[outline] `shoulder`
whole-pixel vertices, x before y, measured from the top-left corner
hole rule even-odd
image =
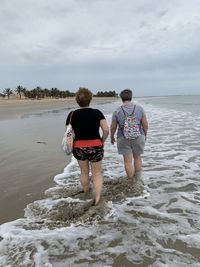
[[[96,113],[103,113],[98,109],[91,108],[91,112],[92,111]]]
[[[102,111],[101,111],[98,109],[90,109],[96,114],[103,114]]]
[[[117,120],[117,121],[121,118],[123,113],[122,106],[120,106],[113,112],[112,116],[112,120]]]
[[[141,104],[137,102],[134,102],[134,107],[135,105],[136,109],[141,110],[143,110],[143,108]]]
[[[105,117],[103,113],[103,112],[98,109],[94,109],[96,113],[98,116],[99,117],[101,118],[99,119],[105,119]]]
[[[116,115],[117,115],[123,111],[122,108],[122,106],[120,106],[112,113]]]
[[[72,111],[73,113],[77,113],[81,112],[81,109],[79,108],[77,109],[76,109]]]
[[[142,116],[144,113],[145,115],[145,112],[143,108],[139,103],[135,103],[136,107],[135,109],[136,113],[140,114]]]
[[[69,112],[68,117],[69,119],[71,117],[72,119],[75,115],[76,118],[76,114],[80,113],[77,111],[79,110],[73,110]]]
[[[74,117],[76,120],[79,116],[80,114],[81,116],[81,109],[77,109],[70,111],[68,115],[68,119],[72,118],[70,119],[74,120]]]
[[[70,111],[67,116],[68,119],[74,112],[75,111]]]
[[[66,121],[66,125],[70,124],[73,116],[74,111],[70,111],[67,116]]]

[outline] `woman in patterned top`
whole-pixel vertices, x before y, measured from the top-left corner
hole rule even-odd
[[[117,144],[118,154],[123,155],[124,163],[125,170],[128,178],[132,178],[139,175],[141,171],[142,167],[142,161],[141,154],[143,154],[145,145],[145,141],[147,136],[148,127],[148,123],[146,115],[143,108],[138,104],[132,102],[132,92],[130,89],[126,89],[119,93],[122,101],[122,105],[117,108],[114,112],[112,117],[111,128],[111,143],[114,144],[115,142],[115,138],[114,136],[117,129]],[[138,126],[140,132],[137,138],[132,140],[128,140],[125,136],[124,131],[125,117],[127,113],[129,116],[133,116]]]

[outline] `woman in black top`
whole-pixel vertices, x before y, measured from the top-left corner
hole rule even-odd
[[[76,100],[80,108],[74,111],[69,113],[66,121],[66,125],[68,125],[71,117],[71,124],[73,128],[75,134],[75,138],[73,150],[73,156],[77,159],[80,169],[81,173],[80,178],[81,182],[84,192],[88,192],[90,189],[89,170],[91,167],[92,179],[94,185],[95,193],[95,204],[98,204],[101,196],[102,187],[103,181],[102,170],[101,165],[104,152],[103,147],[106,139],[109,133],[109,128],[106,120],[103,114],[100,110],[96,109],[89,108],[89,105],[92,98],[92,93],[88,89],[84,88],[80,88],[76,94]],[[99,132],[99,131],[100,127],[102,131],[102,137]]]

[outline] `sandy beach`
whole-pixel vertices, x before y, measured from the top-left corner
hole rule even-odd
[[[0,100],[0,122],[1,136],[0,143],[1,147],[0,164],[0,224],[18,218],[23,217],[24,213],[24,209],[30,202],[42,198],[45,190],[54,185],[53,177],[64,170],[71,157],[65,155],[61,150],[60,145],[63,132],[66,114],[70,108],[78,108],[74,99],[49,99],[47,100]],[[96,104],[110,102],[114,99],[97,98],[99,99],[93,99],[92,103]],[[60,115],[54,115],[60,113],[65,114],[60,119]],[[49,110],[50,113],[44,113]],[[34,114],[38,114],[36,117]]]
[[[23,114],[27,114],[40,111],[58,110],[62,109],[67,108],[77,107],[77,104],[74,98],[67,98],[63,99],[45,99],[35,100],[25,99],[19,100],[9,99],[11,100],[5,99],[0,99],[0,120],[4,120],[16,118],[22,116]],[[116,98],[93,98],[93,103],[95,102],[103,103],[108,102],[114,100],[116,100]]]
[[[74,98],[69,98],[67,99],[51,99],[31,100],[27,99],[17,100],[12,100],[14,99],[8,100],[6,99],[0,100],[0,120],[3,120],[15,118],[19,117],[24,114],[40,111],[46,110],[61,109],[63,108],[76,106],[76,102],[75,102]]]

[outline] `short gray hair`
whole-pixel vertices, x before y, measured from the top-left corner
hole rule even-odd
[[[131,101],[132,99],[132,91],[129,89],[123,89],[125,90],[121,91],[120,96],[123,102],[126,101]]]

